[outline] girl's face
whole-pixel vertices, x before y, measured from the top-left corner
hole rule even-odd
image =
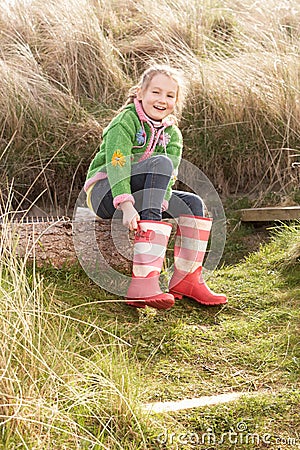
[[[160,121],[173,112],[177,101],[178,85],[176,81],[164,74],[155,74],[146,89],[140,88],[137,92],[137,97],[141,102],[145,113],[154,120]]]

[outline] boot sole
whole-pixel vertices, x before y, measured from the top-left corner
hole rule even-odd
[[[146,306],[147,305],[143,302],[139,301],[126,301],[126,303],[129,307],[130,306],[138,308],[145,308]]]
[[[202,304],[206,306],[217,306],[222,305],[227,303],[227,299],[224,299],[224,301],[221,301],[217,303],[214,303],[201,301],[198,299],[194,297],[190,296],[171,290],[172,291],[168,291],[177,299],[182,300],[183,297],[185,297],[193,300],[200,304]]]
[[[147,306],[149,306],[159,310],[167,310],[173,307],[175,303],[175,301],[174,300],[170,301],[171,300],[170,298],[168,302],[167,299],[152,298],[154,299],[149,298],[149,299],[142,300],[144,301],[138,300],[128,299],[126,302],[127,305],[132,306],[138,308],[144,308]]]

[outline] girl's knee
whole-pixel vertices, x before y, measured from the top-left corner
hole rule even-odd
[[[195,194],[191,194],[190,201],[190,206],[195,216],[203,216],[204,214],[204,205],[203,201],[199,196]]]
[[[201,218],[204,214],[204,203],[200,196],[197,195],[193,193],[185,193],[184,197],[183,199],[186,204],[186,206],[188,209],[188,214],[191,214],[195,216],[200,216]]]
[[[157,155],[151,158],[153,164],[161,174],[166,175],[171,175],[173,171],[173,164],[171,160],[168,156],[164,155]]]

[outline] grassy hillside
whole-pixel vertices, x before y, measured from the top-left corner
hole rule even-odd
[[[36,450],[122,449],[126,450],[195,448],[195,441],[203,448],[229,449],[252,449],[263,448],[278,449],[283,442],[299,443],[300,369],[299,313],[300,291],[299,259],[300,255],[299,222],[273,231],[270,241],[235,265],[225,265],[210,278],[209,284],[214,290],[225,292],[229,298],[228,305],[212,308],[201,306],[190,300],[177,301],[171,311],[135,310],[125,305],[123,299],[102,290],[79,268],[57,270],[50,268],[28,270],[24,261],[18,261],[13,250],[9,250],[10,235],[2,233],[0,270],[1,288],[0,340],[1,344],[0,411],[1,428],[0,449],[14,448]],[[148,403],[222,394],[244,392],[243,398],[230,403],[165,413],[150,413],[142,407]]]
[[[190,84],[190,91],[181,123],[185,140],[184,157],[201,168],[223,195],[239,192],[261,194],[275,191],[293,197],[299,186],[299,171],[292,171],[291,164],[299,153],[299,23],[300,9],[298,0],[266,1],[261,8],[251,0],[240,3],[234,0],[208,1],[161,0],[154,8],[148,1],[74,0],[44,2],[40,0],[4,0],[0,6],[0,71],[1,75],[0,98],[1,129],[0,146],[1,189],[5,190],[13,181],[15,193],[15,206],[25,198],[32,201],[39,197],[41,203],[71,210],[83,183],[88,165],[98,146],[102,128],[124,101],[128,88],[134,83],[150,60],[168,62],[184,69]]]

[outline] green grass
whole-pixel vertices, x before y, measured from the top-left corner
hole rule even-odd
[[[186,411],[171,415],[174,422],[180,423],[180,427],[173,437],[170,432],[162,437],[170,444],[168,448],[175,448],[176,443],[191,444],[181,448],[195,448],[194,442],[198,444],[196,448],[237,449],[250,449],[269,448],[273,449],[288,448],[299,448],[299,429],[300,423],[298,414],[300,398],[299,392],[286,390],[279,393],[270,393],[253,397],[243,398],[234,403],[196,410]],[[180,431],[184,426],[184,432]]]
[[[47,399],[46,408],[40,408],[43,424],[36,433],[41,441],[49,422],[49,406],[55,402],[58,412],[54,422],[60,431],[50,427],[44,440],[51,448],[90,448],[128,449],[193,448],[196,438],[201,448],[270,448],[276,450],[299,437],[300,375],[300,295],[299,250],[299,222],[273,230],[269,242],[234,265],[224,265],[207,282],[213,290],[225,292],[230,300],[224,307],[207,308],[187,299],[177,302],[171,311],[137,310],[127,307],[121,299],[102,290],[86,277],[80,268],[57,270],[46,268],[38,270],[46,293],[52,298],[46,302],[47,321],[40,315],[42,330],[37,326],[36,330],[43,345],[43,366],[38,362],[35,372],[24,386],[28,389],[33,380],[40,399]],[[143,403],[174,400],[226,393],[237,392],[249,393],[235,402],[173,413],[149,414],[140,410]],[[3,449],[14,442],[24,448],[40,448],[34,439],[28,437],[33,423],[24,429],[22,422],[11,420],[2,430]],[[37,398],[33,398],[31,408],[36,407]],[[215,443],[208,447],[208,439],[215,439]]]

